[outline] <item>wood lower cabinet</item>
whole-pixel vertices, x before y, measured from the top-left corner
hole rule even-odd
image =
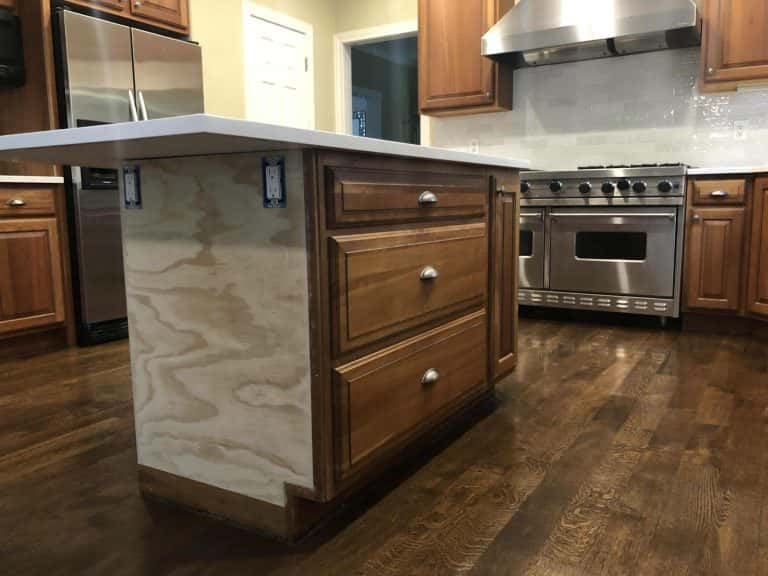
[[[768,4],[763,0],[707,0],[704,5],[704,20],[701,79],[704,90],[710,91],[735,89],[738,83],[768,80]]]
[[[744,208],[725,208],[695,207],[691,212],[687,229],[686,268],[686,303],[688,308],[710,310],[735,311],[739,309],[746,213]]]
[[[753,314],[768,318],[768,178],[762,178],[755,181],[753,193],[752,224],[751,233],[750,262],[748,276],[748,292],[747,301],[748,311]]]
[[[497,191],[492,228],[493,239],[492,270],[491,276],[493,300],[491,304],[492,315],[491,322],[492,343],[491,354],[492,378],[500,378],[512,371],[517,361],[518,289],[519,228],[520,214],[519,197],[517,192],[506,192],[506,190],[519,190],[519,185],[514,180],[510,185],[504,186],[505,192]]]
[[[189,29],[189,0],[66,0],[70,4],[93,9],[147,24],[176,32],[187,33]]]
[[[512,69],[480,55],[482,37],[513,3],[502,0],[419,0],[419,80],[420,106],[422,114],[438,116],[498,111],[512,108]]]
[[[65,322],[65,310],[62,267],[56,218],[42,218],[38,219],[16,219],[0,220],[0,334]]]

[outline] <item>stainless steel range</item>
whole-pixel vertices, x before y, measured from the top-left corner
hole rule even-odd
[[[597,310],[678,318],[680,311],[681,277],[687,166],[679,165],[645,165],[625,167],[592,167],[569,172],[529,172],[521,174],[520,305]]]

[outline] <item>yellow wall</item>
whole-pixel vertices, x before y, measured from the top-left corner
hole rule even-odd
[[[314,29],[315,88],[316,127],[321,130],[334,130],[334,110],[333,35],[338,32],[381,25],[406,20],[415,20],[417,16],[417,0],[257,0],[256,4],[312,24]],[[245,117],[244,74],[244,48],[242,18],[242,0],[190,0],[191,36],[202,45],[206,103],[206,112],[226,116]]]

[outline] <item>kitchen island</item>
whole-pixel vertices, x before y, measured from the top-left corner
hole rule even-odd
[[[516,361],[519,177],[527,162],[200,115],[186,117],[0,137],[0,160],[22,160],[121,169],[124,260],[128,306],[139,481],[143,493],[287,539],[298,537],[346,498],[492,393],[493,383],[511,371]]]

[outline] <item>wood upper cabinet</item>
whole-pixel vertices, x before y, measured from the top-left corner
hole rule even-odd
[[[131,14],[149,21],[179,29],[188,29],[188,9],[189,0],[131,0]]]
[[[98,10],[105,10],[114,13],[122,13],[128,11],[128,0],[69,0],[69,3],[81,6]]]
[[[65,320],[65,309],[62,268],[56,218],[41,218],[37,219],[14,219],[0,220],[0,334],[61,323]]]
[[[491,278],[492,290],[491,347],[490,345],[492,378],[496,380],[510,373],[515,367],[517,360],[518,304],[519,250],[519,224],[520,218],[519,195],[519,181],[516,176],[511,182],[498,183],[497,188],[505,193],[496,193],[492,229],[492,269]]]
[[[70,4],[82,6],[128,18],[143,23],[178,32],[187,32],[189,25],[189,0],[67,0]]]
[[[768,80],[768,3],[763,0],[707,0],[704,11],[704,35],[702,47],[702,85],[705,90],[735,89],[737,83]]]
[[[740,301],[745,222],[746,212],[744,208],[728,208],[694,207],[689,210],[690,214],[687,228],[686,253],[686,303],[688,308],[729,311],[739,310]]]
[[[15,9],[16,7],[17,0],[0,0],[0,8],[4,8]]]
[[[512,108],[512,73],[508,66],[503,66],[481,55],[481,38],[497,21],[509,3],[502,0],[419,0],[419,78],[420,106],[422,113],[429,115],[445,115],[495,111]]]
[[[748,278],[748,312],[768,317],[768,178],[762,178],[755,181],[754,188],[752,231],[750,253],[750,262]]]

